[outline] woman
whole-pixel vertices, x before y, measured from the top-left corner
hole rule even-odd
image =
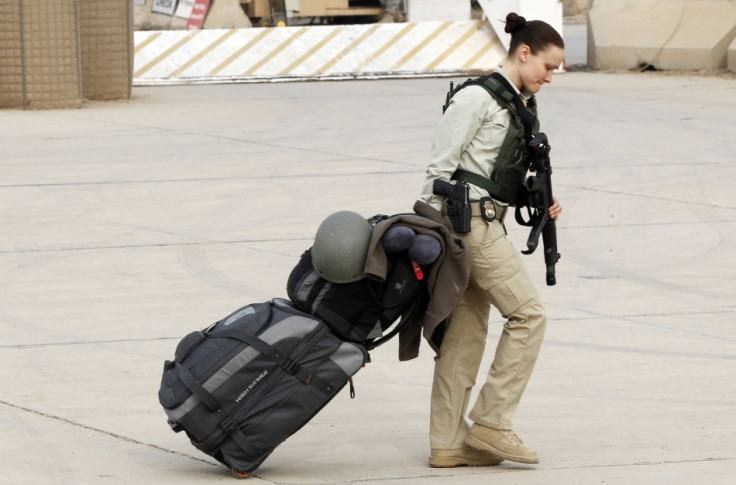
[[[564,61],[564,43],[559,34],[544,21],[528,21],[514,12],[506,17],[505,31],[511,35],[508,56],[484,85],[480,82],[471,83],[453,94],[435,131],[429,164],[421,198],[438,210],[447,212],[446,198],[432,194],[435,180],[461,179],[468,183],[473,215],[468,233],[458,234],[473,254],[473,266],[467,291],[449,319],[436,362],[431,403],[430,437],[432,453],[428,463],[434,467],[479,466],[495,465],[504,460],[534,464],[539,462],[536,452],[523,444],[512,429],[512,418],[531,375],[542,342],[546,321],[545,311],[519,254],[507,239],[503,220],[508,206],[514,204],[524,184],[527,149],[520,150],[537,129],[535,95],[544,84],[551,82],[553,72]],[[485,347],[490,306],[495,306],[507,320],[504,326],[488,376],[469,415],[474,425],[468,426],[465,416]],[[505,99],[490,89],[489,85],[502,86],[513,95]],[[557,200],[548,212],[556,220],[562,210]],[[508,99],[517,96],[515,103]]]

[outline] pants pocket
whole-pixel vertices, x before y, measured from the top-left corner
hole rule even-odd
[[[538,298],[538,294],[521,259],[521,255],[504,235],[503,228],[499,223],[490,223],[484,239],[474,241],[479,244],[473,249],[474,261],[471,277],[476,284],[491,296],[491,303],[498,308],[502,315],[507,316],[532,299]]]

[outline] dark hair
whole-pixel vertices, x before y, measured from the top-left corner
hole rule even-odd
[[[532,54],[536,54],[547,49],[551,45],[564,49],[564,41],[558,32],[546,22],[538,20],[528,21],[523,17],[511,11],[506,18],[505,32],[511,34],[511,39],[509,49],[509,54],[516,52],[520,45],[525,44],[529,46]]]

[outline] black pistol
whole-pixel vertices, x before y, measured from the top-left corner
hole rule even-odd
[[[462,234],[471,232],[471,225],[472,211],[469,199],[469,188],[467,183],[463,181],[458,181],[454,184],[448,182],[440,179],[435,179],[433,185],[433,194],[445,197],[447,200],[447,214],[452,224],[454,232]]]

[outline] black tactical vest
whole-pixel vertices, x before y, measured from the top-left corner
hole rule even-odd
[[[524,114],[518,109],[520,100],[514,100],[518,95],[504,86],[505,79],[498,73],[469,80],[448,92],[443,112],[448,108],[450,99],[461,89],[470,85],[478,85],[483,87],[502,107],[511,113],[511,121],[509,129],[503,142],[489,178],[465,170],[459,169],[453,174],[452,179],[462,180],[485,189],[495,199],[514,205],[522,191],[528,167],[528,151],[527,144],[533,134],[538,133],[539,125],[537,114],[536,100],[533,95],[527,102],[526,109],[530,117],[526,121],[531,127],[531,133],[526,132],[524,122]]]

